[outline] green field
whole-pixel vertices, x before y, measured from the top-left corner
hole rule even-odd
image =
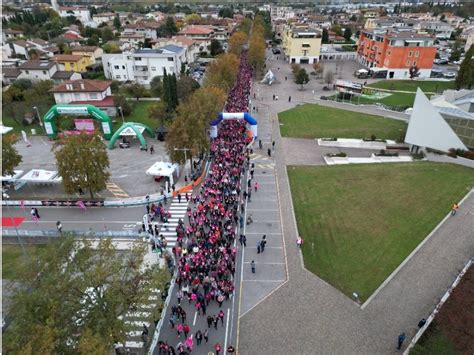
[[[335,137],[340,138],[369,138],[373,135],[381,139],[403,139],[406,131],[406,124],[401,121],[389,119],[383,117],[312,104],[307,104],[279,113],[280,130],[283,137],[304,138],[331,138]]]
[[[454,355],[461,354],[454,347],[453,343],[443,334],[441,330],[437,329],[432,323],[420,339],[411,350],[409,354],[416,355]]]
[[[379,103],[392,107],[401,108],[412,107],[414,103],[415,98],[415,94],[401,93],[395,93],[384,98],[378,99],[373,100],[373,99],[361,97],[360,99],[356,97],[353,98],[354,103],[366,104],[370,104]]]
[[[133,110],[130,115],[125,117],[125,122],[133,122],[142,123],[149,126],[153,130],[159,125],[159,121],[152,119],[148,118],[148,108],[153,105],[157,103],[153,101],[141,101],[137,102],[132,100],[130,103],[133,105]],[[119,115],[114,119],[121,124],[121,116]]]
[[[384,89],[389,90],[395,90],[415,92],[419,86],[424,92],[440,92],[449,89],[455,89],[454,81],[435,81],[407,80],[395,80],[383,80],[373,83],[366,85],[369,87]]]
[[[21,263],[24,257],[22,250],[20,245],[10,245],[2,244],[2,278],[12,280],[16,279],[16,274],[17,270]],[[35,245],[29,244],[25,246],[25,250],[27,254],[27,257],[34,257],[40,250],[44,249],[45,245],[39,244]]]
[[[452,203],[461,199],[474,184],[474,175],[471,169],[455,165],[423,162],[402,164],[374,164],[325,167],[304,167],[288,166],[288,172],[299,233],[304,238],[303,253],[306,268],[318,275],[347,295],[357,292],[362,300],[366,300],[374,291],[433,229],[450,210]]]

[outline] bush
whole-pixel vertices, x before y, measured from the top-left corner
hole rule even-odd
[[[412,158],[416,160],[420,160],[424,158],[425,156],[424,152],[422,151],[418,153],[413,153],[411,154]]]
[[[448,156],[453,158],[457,158],[456,150],[454,148],[450,148],[452,149],[449,149],[447,156],[448,154]]]
[[[388,152],[385,150],[381,150],[380,152],[375,154],[377,156],[389,156],[387,157],[394,156],[399,156],[398,152]]]
[[[374,141],[376,140],[376,137],[373,133],[371,136],[371,140]]]

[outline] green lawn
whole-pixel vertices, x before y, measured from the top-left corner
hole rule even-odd
[[[407,107],[412,107],[414,103],[415,98],[415,94],[401,93],[395,93],[388,96],[380,99],[374,100],[367,98],[361,97],[360,100],[356,97],[353,100],[358,102],[362,104],[363,103],[369,104],[378,103],[393,107],[403,107],[404,109]]]
[[[153,105],[157,103],[156,101],[140,101],[138,102],[133,100],[130,102],[133,106],[133,110],[130,115],[125,117],[125,122],[133,122],[142,123],[147,125],[154,130],[158,126],[159,122],[148,117],[148,108]],[[121,124],[121,119],[120,115],[114,119]]]
[[[374,134],[377,138],[386,139],[399,139],[404,137],[406,129],[406,124],[401,121],[385,118],[378,116],[344,110],[324,106],[307,104],[279,113],[280,130],[283,137],[306,138],[369,138]]]
[[[424,92],[440,92],[449,89],[455,89],[454,81],[434,81],[399,80],[395,80],[383,80],[367,85],[369,87],[391,90],[391,89],[395,90],[415,92],[419,86]]]
[[[2,244],[2,278],[12,280],[16,279],[16,271],[18,267],[22,261],[23,257],[23,253],[20,245],[10,245]],[[31,245],[33,244],[29,244],[24,246],[28,257],[34,257],[41,250],[45,248],[45,245],[39,244]]]
[[[21,139],[21,131],[23,130],[28,134],[26,135],[31,135],[31,129],[36,129],[36,134],[39,135],[44,135],[44,132],[41,126],[37,123],[31,125],[25,126],[21,123],[17,123],[11,116],[9,116],[3,112],[2,113],[2,123],[4,126],[11,127],[13,128],[13,132],[19,134],[19,138]]]
[[[299,233],[304,238],[303,253],[306,267],[349,296],[355,291],[360,295],[361,300],[366,300],[374,291],[430,232],[449,211],[453,202],[458,201],[468,192],[469,187],[474,186],[474,175],[471,169],[455,165],[423,162],[400,164],[372,164],[323,167],[304,167],[288,166],[288,172]]]
[[[428,328],[420,339],[411,350],[409,354],[416,355],[452,355],[461,354],[454,347],[453,343],[432,323]]]

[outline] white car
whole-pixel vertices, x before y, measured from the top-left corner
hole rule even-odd
[[[452,72],[446,72],[443,74],[445,78],[450,79],[454,79],[456,77],[456,73]]]

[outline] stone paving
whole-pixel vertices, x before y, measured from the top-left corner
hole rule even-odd
[[[304,269],[300,250],[296,246],[297,227],[294,218],[286,168],[286,164],[292,161],[287,157],[298,155],[297,147],[290,146],[283,141],[275,124],[272,131],[276,144],[276,173],[282,221],[282,229],[289,280],[258,305],[242,315],[240,321],[239,354],[286,354],[290,353],[307,354],[323,353],[340,354],[376,354],[395,353],[398,334],[404,331],[407,335],[406,345],[417,329],[418,321],[429,314],[441,296],[454,279],[461,268],[474,253],[474,192],[465,200],[456,216],[447,219],[405,263],[363,308],[315,275]],[[282,97],[287,93],[296,91],[292,83],[269,88],[259,84],[255,85],[267,102],[256,101],[255,105],[271,107],[270,120],[275,122],[277,112],[290,107],[287,101],[272,102],[271,94],[275,92]],[[265,120],[264,116],[256,114],[259,125]],[[302,155],[308,153],[304,149],[298,153]],[[255,208],[264,208],[264,202]]]

